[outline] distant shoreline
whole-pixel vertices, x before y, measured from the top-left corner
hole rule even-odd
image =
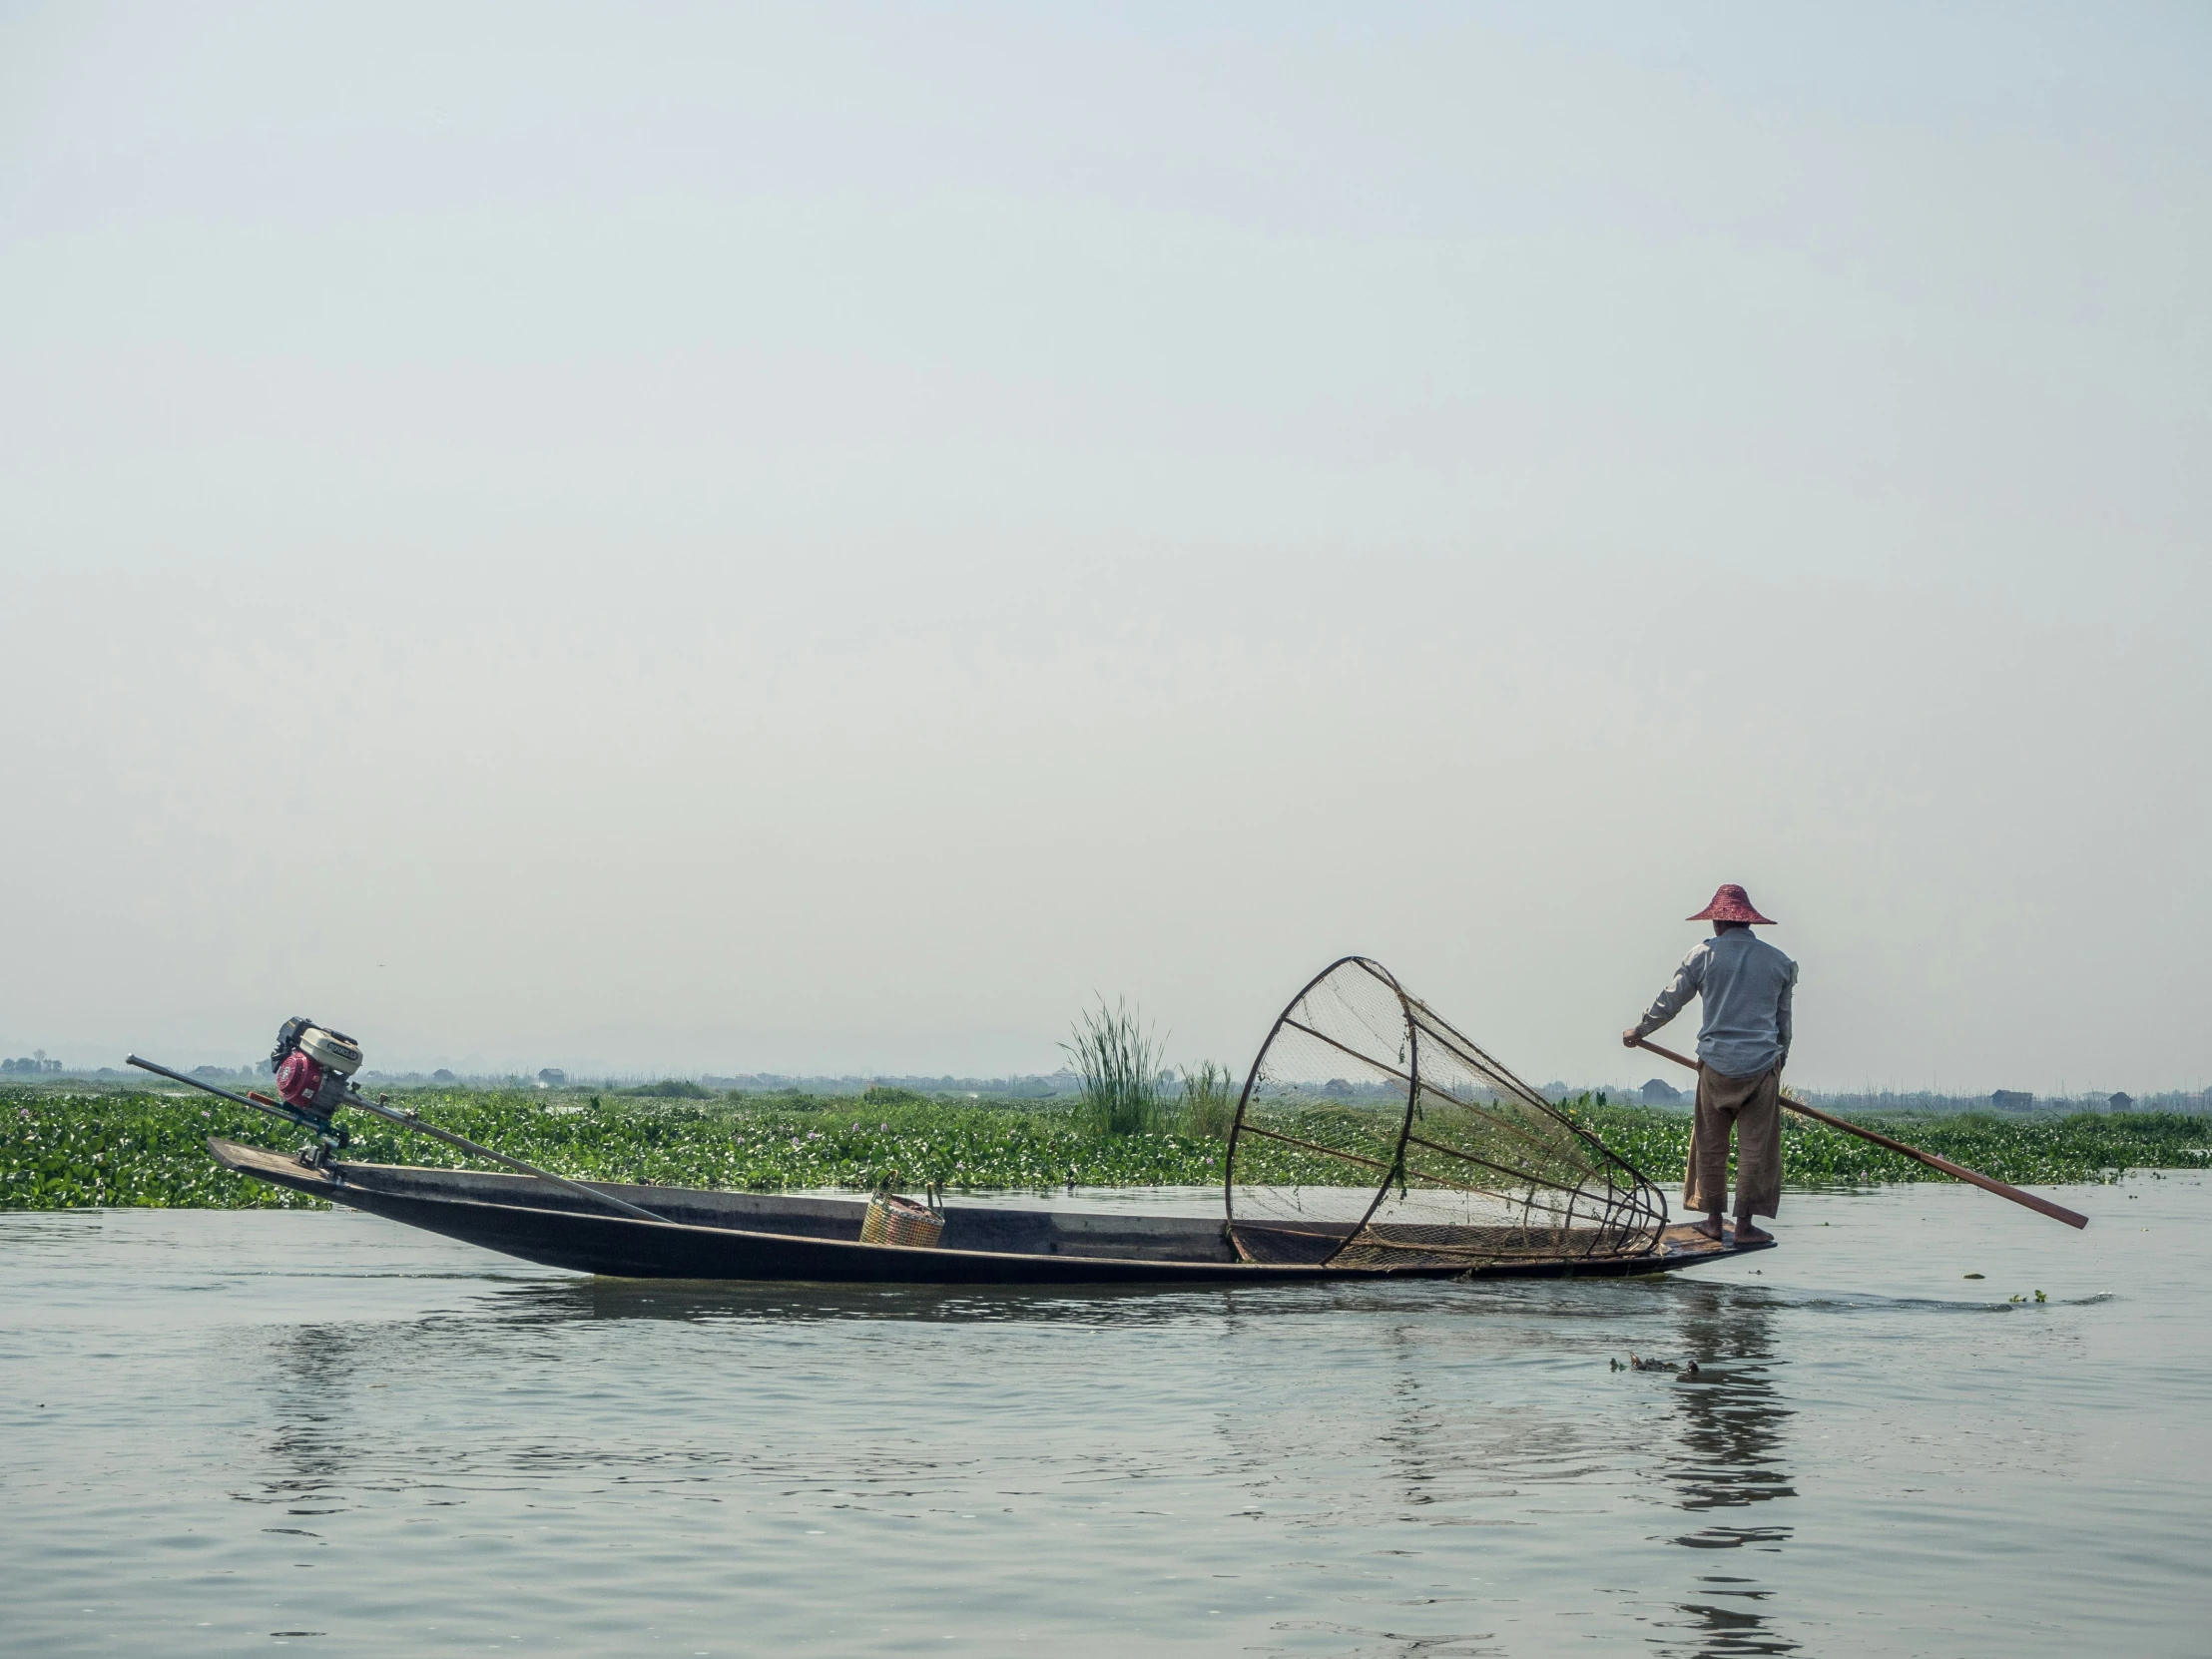
[[[589,1094],[688,1098],[808,1095],[815,1098],[858,1096],[870,1088],[890,1088],[931,1098],[1044,1108],[1066,1104],[1080,1094],[1081,1080],[1071,1072],[980,1077],[874,1074],[804,1075],[651,1072],[577,1078],[551,1067],[537,1074],[365,1071],[358,1082],[371,1093]],[[2212,1087],[2141,1092],[2093,1090],[2063,1096],[2000,1088],[1976,1095],[1882,1089],[1819,1089],[1787,1080],[1792,1092],[1809,1103],[1840,1114],[2057,1116],[2106,1111],[2212,1114]],[[0,1070],[0,1086],[137,1091],[147,1086],[145,1074],[130,1068],[100,1067],[18,1073]],[[1654,1079],[1675,1092],[1672,1100],[1642,1084],[1543,1084],[1538,1092],[1555,1101],[1602,1094],[1611,1103],[1690,1107],[1694,1077]],[[204,1065],[186,1069],[212,1083],[237,1090],[271,1084],[268,1067],[240,1069]],[[1396,1092],[1394,1086],[1354,1091],[1366,1098],[1384,1099]]]

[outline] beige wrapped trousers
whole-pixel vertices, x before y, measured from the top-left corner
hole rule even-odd
[[[1706,1067],[1700,1071],[1684,1198],[1686,1212],[1719,1215],[1726,1207],[1730,1131],[1734,1128],[1737,1144],[1736,1216],[1740,1217],[1777,1216],[1781,1186],[1780,1099],[1780,1068],[1750,1077],[1731,1077]]]

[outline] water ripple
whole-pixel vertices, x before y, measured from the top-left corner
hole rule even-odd
[[[127,1215],[0,1218],[1,1532],[12,1641],[24,1651],[222,1655],[280,1640],[358,1654],[1028,1651],[1318,1655],[1934,1653],[2072,1656],[2083,1627],[2150,1653],[2187,1651],[2212,1609],[2199,1566],[2212,1535],[2201,1493],[2212,1378],[2212,1185],[2168,1181],[2128,1201],[2098,1191],[2088,1236],[1941,1190],[1790,1200],[1784,1250],[1696,1277],[1640,1281],[1136,1291],[866,1289],[596,1281],[531,1269],[353,1215]],[[1699,1363],[1696,1376],[1615,1369],[1630,1355]]]

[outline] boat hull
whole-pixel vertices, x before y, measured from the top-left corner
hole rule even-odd
[[[1455,1266],[1373,1268],[1255,1263],[1240,1259],[1221,1221],[948,1205],[943,1241],[932,1249],[860,1243],[864,1202],[604,1183],[586,1184],[667,1218],[653,1223],[590,1207],[587,1201],[529,1177],[345,1162],[310,1169],[291,1156],[213,1138],[207,1143],[218,1162],[241,1175],[541,1265],[612,1277],[763,1282],[967,1285],[1107,1285],[1280,1284],[1405,1278],[1575,1278],[1649,1275],[1771,1247],[1715,1244],[1686,1227],[1669,1227],[1649,1255],[1531,1260]]]

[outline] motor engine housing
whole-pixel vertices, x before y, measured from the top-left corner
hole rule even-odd
[[[362,1053],[358,1045],[345,1035],[310,1025],[300,1033],[297,1045],[299,1050],[320,1065],[348,1078],[359,1069],[362,1062]]]
[[[280,1029],[272,1059],[276,1066],[278,1095],[288,1107],[326,1121],[344,1101],[352,1074],[358,1070],[362,1060],[361,1048],[348,1036],[319,1026],[303,1015],[286,1021]]]

